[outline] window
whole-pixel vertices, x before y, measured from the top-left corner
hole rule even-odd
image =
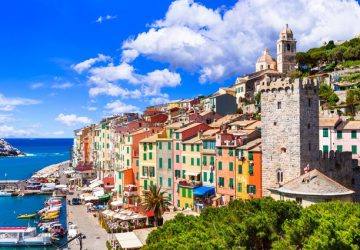
[[[139,160],[136,160],[136,166],[139,167]]]
[[[200,166],[200,158],[198,158],[196,159],[197,165],[198,166]]]
[[[222,162],[220,160],[218,163],[218,170],[222,170]]]
[[[172,200],[172,196],[171,193],[168,193],[168,198],[170,202]]]
[[[200,145],[198,143],[196,146],[196,151],[199,152],[200,152]]]
[[[207,157],[205,156],[203,156],[203,165],[206,166],[207,164]]]
[[[186,189],[185,188],[181,188],[182,192],[182,197],[186,197]]]
[[[249,160],[253,160],[253,152],[249,152],[248,155]]]
[[[176,150],[180,150],[180,143],[178,141],[176,144]]]
[[[311,107],[311,100],[312,99],[308,98],[308,107]]]
[[[159,158],[159,168],[162,168],[163,166],[163,159],[161,158]]]
[[[162,177],[159,177],[159,183],[161,187],[163,185],[163,181]]]
[[[145,142],[143,145],[143,150],[146,151],[147,149],[147,144]]]
[[[250,164],[249,167],[249,171],[248,171],[250,175],[253,175],[254,174],[253,165],[254,164]]]
[[[234,187],[233,183],[234,184],[233,182],[233,178],[230,178],[229,181],[229,188],[233,189]]]
[[[238,192],[242,192],[242,183],[238,183],[237,186],[237,190]]]
[[[171,169],[172,167],[172,163],[170,157],[168,160],[168,169]]]
[[[177,200],[177,207],[180,207],[180,200]]]
[[[144,190],[147,190],[148,185],[147,180],[144,180]]]
[[[152,152],[149,152],[149,160],[152,160]]]
[[[194,144],[191,144],[191,152],[195,151],[194,150]]]
[[[118,175],[118,179],[122,179],[122,172],[119,172]]]
[[[210,172],[210,175],[209,182],[212,183],[214,182],[214,173],[212,172]]]
[[[154,185],[152,180],[151,182],[150,180],[150,186],[153,186]]]
[[[187,194],[189,195],[186,197],[191,198],[192,198],[192,189],[189,188]]]
[[[242,165],[238,165],[238,174],[242,174]]]
[[[329,129],[327,128],[323,128],[323,137],[328,137],[329,135]]]
[[[283,171],[282,170],[278,170],[277,173],[277,183],[282,183],[283,181]]]
[[[180,162],[179,158],[181,157],[178,155],[176,155],[176,163],[179,163]]]
[[[194,158],[191,158],[191,166],[194,166]]]
[[[168,142],[168,150],[171,150],[171,142]]]
[[[337,151],[342,152],[343,150],[343,146],[341,145],[337,145]]]
[[[307,126],[308,129],[310,129],[310,123],[308,123]]]
[[[130,142],[130,136],[127,137],[128,142]]]
[[[182,178],[185,179],[185,175],[186,171],[184,170],[182,170]]]
[[[153,148],[153,144],[151,143],[149,143],[149,150],[152,150]]]
[[[323,153],[328,153],[329,151],[329,146],[327,145],[323,145]]]
[[[143,155],[143,160],[146,161],[147,160],[147,156],[145,152]]]
[[[154,167],[150,167],[150,177],[154,177],[155,175],[155,171]]]
[[[127,154],[129,154],[129,151],[130,147],[126,147]]]
[[[158,146],[161,151],[162,148],[162,142],[158,142]]]
[[[181,175],[180,170],[175,170],[175,176],[176,178],[180,178]]]
[[[184,143],[182,146],[182,149],[185,153],[186,149],[186,145]]]
[[[207,172],[203,172],[203,181],[206,182],[207,182]]]
[[[219,148],[218,151],[218,155],[221,156],[222,156],[222,148]]]
[[[184,156],[182,156],[182,163],[185,164],[186,162],[186,157]]]
[[[181,138],[180,137],[180,134],[179,133],[175,133],[176,140],[177,139]]]
[[[342,131],[337,131],[337,139],[342,139]]]
[[[290,51],[290,44],[288,44],[286,45],[287,51]]]
[[[139,178],[139,173],[136,173],[136,180],[140,179]]]
[[[168,187],[171,187],[172,185],[172,179],[170,178],[168,178]]]
[[[357,154],[357,146],[356,145],[352,145],[352,154]]]
[[[311,143],[308,143],[308,150],[311,151]]]
[[[215,160],[214,156],[211,156],[210,159],[210,165],[214,166],[214,158]]]
[[[233,149],[229,149],[229,156],[233,156]]]
[[[224,187],[224,177],[219,177],[219,181],[218,186],[220,187]]]
[[[277,104],[277,108],[280,109],[281,109],[281,102],[278,102]]]
[[[229,171],[233,171],[233,163],[231,161],[229,164]]]
[[[247,185],[247,193],[250,194],[256,194],[256,186],[254,185]]]
[[[274,124],[275,127],[277,124],[277,122],[272,123]]]
[[[356,139],[357,137],[357,131],[356,130],[352,130],[351,133],[351,137],[352,139]]]
[[[125,161],[127,162],[127,166],[130,166],[130,160],[128,159]]]

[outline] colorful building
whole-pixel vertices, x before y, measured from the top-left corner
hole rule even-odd
[[[157,135],[155,134],[139,141],[139,160],[140,182],[140,196],[144,195],[144,192],[148,191],[150,186],[157,184],[156,175],[156,157],[157,147],[156,145]]]

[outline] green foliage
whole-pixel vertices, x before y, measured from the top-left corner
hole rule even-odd
[[[337,96],[329,85],[325,83],[321,83],[320,86],[319,96],[321,100],[325,101],[326,103],[329,108],[333,108],[339,100],[339,97]]]
[[[296,69],[293,69],[295,70],[290,70],[292,71],[288,72],[287,76],[291,78],[292,80],[298,78],[302,77],[303,75],[304,74],[300,71]]]
[[[351,60],[343,62],[342,61],[341,66],[343,66],[344,68],[348,68],[356,66],[360,66],[360,60],[356,60],[352,61],[354,60]]]
[[[353,73],[355,74],[351,74],[346,76],[342,76],[341,79],[341,80],[345,81],[349,81],[354,82],[352,81],[360,80],[360,73]]]
[[[354,89],[349,89],[346,94],[346,103],[351,109],[351,115],[354,115],[355,113],[359,108],[360,100],[360,88],[356,88]]]
[[[303,209],[294,202],[284,201],[275,201],[270,198],[243,201],[239,200],[232,201],[227,207],[215,208],[206,208],[200,216],[186,216],[182,214],[178,214],[175,219],[167,222],[161,227],[151,232],[147,240],[147,244],[143,249],[280,249],[292,250],[299,249],[359,249],[360,243],[360,205],[355,203],[343,203],[339,202],[319,203]]]

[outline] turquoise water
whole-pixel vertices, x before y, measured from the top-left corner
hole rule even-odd
[[[14,180],[30,178],[33,173],[46,166],[64,161],[70,159],[70,152],[72,143],[72,139],[8,139],[7,141],[30,156],[22,157],[0,158],[0,179]],[[43,204],[48,197],[43,195],[32,195],[34,196],[14,197],[0,197],[0,227],[7,226],[21,226],[34,225],[33,220],[17,220],[16,215],[24,213],[33,213],[44,207]],[[42,250],[55,249],[50,247],[46,248],[42,247],[23,248],[17,247],[18,248],[0,247],[0,250],[22,250],[29,249],[33,250],[37,249]],[[66,225],[66,210],[65,201],[64,199],[60,219],[63,225]]]

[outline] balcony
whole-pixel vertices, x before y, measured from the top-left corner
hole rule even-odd
[[[136,196],[137,194],[137,186],[133,185],[129,184],[131,185],[127,185],[124,189],[124,192],[123,193],[125,197],[127,197]]]
[[[189,180],[180,180],[178,183],[179,186],[188,187],[189,187],[193,188],[198,187],[202,185],[202,182],[201,181]]]

